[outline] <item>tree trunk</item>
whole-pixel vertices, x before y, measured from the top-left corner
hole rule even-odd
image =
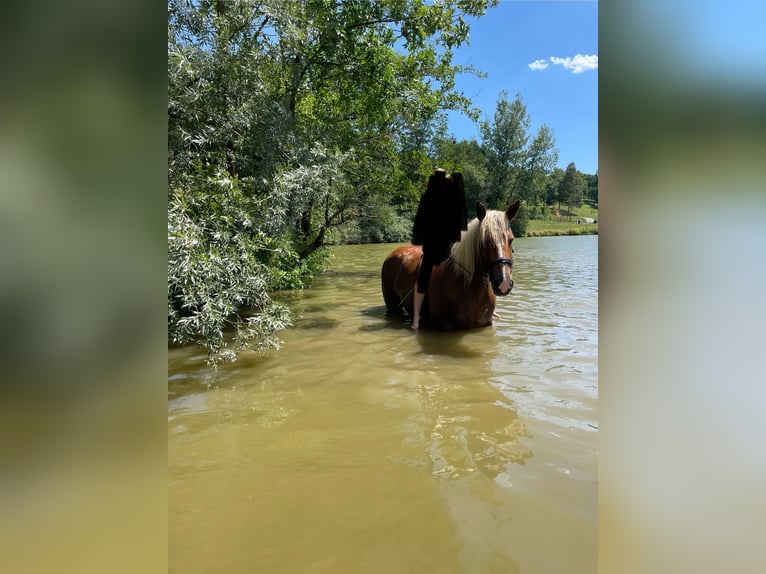
[[[306,209],[301,216],[300,228],[304,238],[308,238],[310,232],[311,226],[311,222],[313,210],[313,199],[309,204]]]
[[[307,245],[299,254],[300,259],[305,259],[310,255],[317,249],[324,245],[324,241],[326,230],[323,226],[316,238]]]

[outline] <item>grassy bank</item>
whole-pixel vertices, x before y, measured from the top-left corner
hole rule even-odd
[[[527,228],[526,237],[544,236],[577,235],[585,235],[598,234],[598,224],[578,224],[574,222],[566,221],[536,220],[530,220]]]
[[[591,218],[598,221],[598,210],[584,204],[582,207],[574,210],[570,213],[562,209],[561,211],[556,210],[549,216],[545,219],[531,219],[528,224],[526,236],[530,237],[543,236],[587,235],[598,234],[598,223],[577,223],[577,220],[583,218]]]

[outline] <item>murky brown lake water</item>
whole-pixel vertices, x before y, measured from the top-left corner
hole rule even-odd
[[[597,571],[597,329],[598,323],[597,236],[520,238],[515,241],[514,291],[498,301],[499,320],[490,328],[458,333],[410,332],[408,321],[386,317],[380,289],[380,265],[393,245],[337,246],[333,266],[303,293],[289,295],[295,326],[282,333],[283,348],[263,356],[247,356],[214,372],[203,364],[203,353],[192,347],[169,350],[169,564],[171,572],[547,573],[589,573]]]

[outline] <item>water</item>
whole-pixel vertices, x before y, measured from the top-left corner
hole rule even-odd
[[[460,333],[412,333],[406,320],[386,317],[380,290],[380,265],[394,245],[338,246],[333,267],[303,293],[289,295],[296,325],[283,333],[283,348],[265,356],[247,356],[215,373],[204,365],[199,349],[187,348],[169,350],[169,565],[172,572],[568,572],[595,572],[597,568],[597,236],[522,238],[515,240],[514,294],[497,300],[500,317],[492,327]]]

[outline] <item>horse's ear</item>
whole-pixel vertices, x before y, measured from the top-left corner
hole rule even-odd
[[[479,221],[482,221],[486,215],[486,209],[482,202],[478,200],[477,200],[475,205],[477,217]]]
[[[517,215],[520,208],[520,200],[517,200],[511,204],[507,209],[505,213],[508,221],[512,221]]]

